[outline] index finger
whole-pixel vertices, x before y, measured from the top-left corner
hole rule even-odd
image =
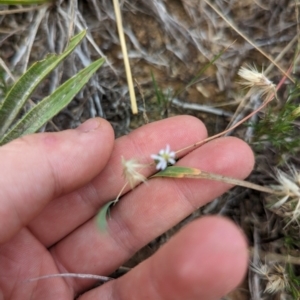
[[[0,169],[3,174],[0,178],[0,244],[8,240],[36,216],[37,216],[44,207],[49,202],[54,198],[69,192],[76,188],[85,184],[98,174],[105,165],[111,153],[114,137],[112,129],[108,122],[99,118],[87,121],[75,130],[69,130],[57,133],[42,133],[23,137],[12,142],[0,148]]]
[[[179,149],[205,138],[207,133],[204,125],[199,119],[188,116],[178,116],[152,123],[142,127],[123,137],[116,140],[113,152],[104,170],[92,181],[85,186],[68,195],[52,201],[38,217],[30,223],[30,229],[43,244],[48,247],[60,240],[72,231],[95,215],[101,206],[107,202],[114,199],[120,191],[125,182],[122,176],[121,155],[126,159],[135,158],[139,159],[144,163],[149,163],[150,154],[158,152],[164,146],[169,143],[172,149]],[[143,170],[146,177],[150,175],[156,170],[153,168],[147,168]]]

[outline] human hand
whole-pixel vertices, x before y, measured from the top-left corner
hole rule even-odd
[[[169,144],[173,150],[182,148],[206,137],[206,129],[200,121],[192,117],[180,116],[149,124],[115,141],[109,123],[102,119],[91,119],[75,130],[69,130],[58,133],[42,133],[21,138],[0,148],[0,246],[0,300],[71,299],[90,288],[93,283],[89,280],[69,278],[54,278],[30,282],[26,280],[44,275],[69,272],[108,275],[126,261],[139,249],[177,223],[197,208],[225,192],[231,186],[220,182],[185,179],[153,179],[129,192],[112,209],[106,233],[99,231],[93,217],[104,203],[115,198],[124,183],[121,166],[121,157],[147,159],[152,154]],[[156,253],[122,277],[108,282],[83,294],[80,300],[99,299],[160,299],[169,300],[218,299],[238,285],[247,269],[247,248],[245,239],[240,231],[231,221],[218,217],[205,217],[191,223],[183,229]],[[246,178],[253,166],[253,156],[249,147],[240,140],[230,137],[211,141],[182,158],[177,164],[238,178]]]

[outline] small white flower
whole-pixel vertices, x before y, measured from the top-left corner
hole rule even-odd
[[[248,65],[245,67],[241,67],[239,71],[238,70],[238,75],[244,80],[239,82],[240,84],[250,88],[250,93],[252,94],[256,93],[262,95],[262,96],[266,95],[267,97],[270,93],[274,92],[275,94],[275,84],[266,77],[263,72],[258,72],[258,71],[255,66],[252,66]]]
[[[137,183],[144,182],[146,181],[146,177],[139,173],[137,170],[144,168],[147,166],[138,162],[137,160],[133,159],[129,160],[125,160],[124,157],[122,157],[122,161],[123,173],[124,178],[126,179],[132,189]]]
[[[158,170],[162,170],[166,169],[167,165],[170,164],[175,164],[175,156],[176,156],[175,152],[171,151],[169,145],[167,145],[165,149],[160,150],[158,154],[155,154],[151,155],[151,157],[156,163],[156,169]]]

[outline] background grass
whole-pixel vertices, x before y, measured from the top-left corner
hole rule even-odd
[[[0,74],[1,98],[13,81],[13,77],[18,77],[35,61],[44,58],[47,53],[61,53],[71,36],[85,28],[89,29],[87,37],[69,58],[51,74],[31,97],[36,103],[52,92],[64,81],[101,56],[105,57],[107,62],[65,110],[58,115],[41,130],[48,131],[61,130],[75,127],[87,119],[96,116],[104,117],[111,122],[117,136],[123,135],[145,123],[145,112],[150,122],[178,114],[191,114],[203,120],[207,126],[210,135],[218,133],[260,105],[263,99],[254,95],[246,101],[242,101],[246,92],[236,83],[238,69],[247,63],[256,65],[260,71],[264,69],[269,79],[276,83],[283,77],[282,72],[270,61],[271,57],[281,69],[286,70],[293,64],[292,76],[296,85],[287,80],[278,93],[278,100],[243,126],[231,133],[248,141],[255,152],[257,165],[249,180],[264,185],[275,184],[274,167],[280,167],[288,171],[287,164],[293,164],[299,170],[299,83],[299,12],[300,4],[298,0],[248,0],[212,1],[213,5],[207,0],[156,0],[122,1],[123,24],[133,75],[137,83],[136,90],[139,114],[135,116],[131,114],[130,102],[112,1],[102,0],[72,1],[61,0],[47,6],[34,6],[26,10],[21,6],[0,6],[0,63],[2,67]],[[250,270],[249,275],[241,287],[225,298],[234,300],[253,299],[299,299],[299,224],[293,223],[287,227],[287,210],[271,210],[266,195],[237,187],[222,197],[196,212],[177,226],[148,245],[121,269],[119,273],[124,272],[151,254],[186,222],[205,214],[219,214],[228,216],[241,226],[246,233],[253,251],[252,261],[256,265],[260,260],[271,265],[277,262],[285,267],[291,286],[274,294],[263,292],[268,282],[266,278]],[[209,62],[226,48],[228,48],[216,62],[205,70],[193,84],[189,84]],[[288,254],[294,257],[293,263],[289,265]],[[5,11],[14,9],[13,14]]]

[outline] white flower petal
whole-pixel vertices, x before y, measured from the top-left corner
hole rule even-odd
[[[160,160],[158,164],[156,165],[156,169],[159,170],[164,170],[167,166],[167,164],[165,160]]]
[[[152,154],[151,157],[153,160],[158,161],[161,159],[161,156],[156,154]]]
[[[168,162],[173,165],[174,163],[175,165],[175,159],[171,158],[170,159],[169,157]]]
[[[170,164],[174,164],[175,162],[176,153],[172,151],[170,151],[170,146],[168,145],[167,144],[165,149],[161,149],[158,154],[155,154],[151,155],[151,158],[155,160],[156,164],[156,169],[159,170],[163,170],[167,167],[168,163]]]
[[[172,158],[175,158],[176,157],[176,153],[175,152],[171,152],[170,154],[169,152],[169,156]]]

